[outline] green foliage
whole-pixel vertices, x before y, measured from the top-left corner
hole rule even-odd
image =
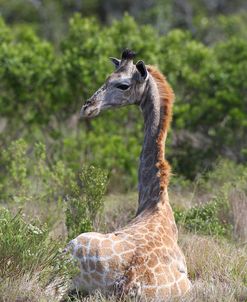
[[[242,204],[242,208],[240,208],[238,204],[239,200],[234,198],[237,193],[242,192],[243,196],[246,196],[247,168],[243,165],[237,165],[232,161],[220,159],[213,170],[200,177],[195,184],[194,193],[194,198],[197,202],[194,206],[187,210],[175,206],[174,212],[176,221],[187,230],[203,234],[212,235],[231,237],[235,236],[233,233],[235,226],[241,224],[241,228],[245,229],[245,222],[242,213],[237,213],[238,210],[246,211],[246,202]],[[206,197],[207,202],[202,203],[201,200]]]
[[[247,62],[247,41],[240,36],[231,37],[225,41],[218,41],[211,48],[192,38],[191,33],[180,30],[172,30],[166,35],[159,35],[155,29],[148,25],[139,26],[132,17],[126,14],[122,20],[115,21],[109,26],[103,26],[94,18],[83,18],[78,13],[70,20],[68,33],[62,40],[58,50],[50,43],[40,39],[32,29],[26,25],[16,29],[10,29],[1,19],[0,24],[0,38],[3,42],[0,46],[0,113],[6,122],[5,129],[9,135],[0,134],[3,147],[10,144],[12,137],[24,137],[28,141],[45,141],[49,149],[47,156],[52,162],[62,161],[65,166],[73,169],[77,164],[87,162],[110,171],[111,179],[110,184],[114,184],[116,175],[122,178],[122,190],[132,189],[136,185],[138,160],[142,141],[142,119],[136,108],[126,108],[102,113],[100,117],[92,121],[85,121],[80,125],[76,122],[68,129],[68,125],[82,104],[104,81],[113,68],[108,60],[108,56],[118,56],[124,47],[132,47],[145,62],[158,65],[171,83],[176,94],[176,101],[174,107],[173,131],[169,139],[169,144],[173,142],[172,149],[168,147],[167,155],[176,172],[188,178],[193,178],[204,169],[212,168],[218,156],[227,156],[239,162],[246,161],[247,140],[246,135],[246,83],[245,78]]]
[[[219,200],[214,200],[203,205],[198,205],[193,207],[188,210],[184,211],[177,209],[174,210],[175,219],[178,224],[182,226],[189,231],[197,233],[206,235],[225,236],[229,235],[229,231],[231,230],[231,226],[225,222],[220,220],[220,215],[222,210],[222,206],[225,207],[225,201]]]
[[[62,161],[54,161],[52,166],[49,165],[46,152],[46,148],[44,144],[38,141],[32,148],[22,139],[13,141],[7,149],[3,150],[2,155],[0,158],[0,164],[2,168],[0,172],[1,186],[0,185],[1,200],[2,202],[11,201],[18,202],[20,205],[32,200],[39,202],[57,201],[58,203],[62,201],[65,195],[69,193],[75,182],[75,176],[71,169],[67,168]]]
[[[12,36],[12,40],[6,43],[1,43],[0,50],[0,70],[1,88],[2,92],[0,96],[0,101],[1,115],[9,116],[18,115],[22,115],[22,121],[28,124],[34,120],[39,123],[43,121],[47,121],[47,110],[50,109],[50,99],[52,91],[50,90],[54,84],[54,56],[52,46],[48,43],[40,40],[31,29],[26,27],[21,30]]]
[[[247,44],[244,39],[237,38],[233,38],[225,42],[219,42],[213,47],[209,48],[202,44],[190,38],[189,34],[179,31],[172,31],[160,41],[163,43],[163,49],[167,55],[161,68],[168,76],[172,83],[176,93],[177,99],[174,109],[174,119],[173,128],[177,143],[174,150],[172,160],[174,159],[177,164],[178,172],[190,177],[197,174],[202,167],[211,168],[211,164],[221,155],[225,156],[231,154],[231,157],[241,162],[244,158],[245,143],[246,129],[246,121],[245,117],[246,113],[244,92],[245,88],[245,83],[243,79],[243,74],[245,73],[247,57]],[[199,161],[201,166],[196,166]]]
[[[72,194],[67,198],[66,209],[66,223],[69,239],[73,238],[84,232],[93,231],[93,224],[98,216],[101,212],[103,207],[103,197],[105,193],[106,189],[107,180],[107,176],[106,172],[100,169],[93,166],[84,167],[79,175],[79,177],[77,185],[74,189]]]
[[[245,30],[247,19],[247,15],[246,11],[239,11],[238,13],[229,15],[223,15],[221,14],[215,17],[209,16],[200,17],[195,20],[196,30],[196,37],[204,42],[212,44],[217,43],[220,39],[225,41],[229,39],[237,36],[241,38],[246,39],[246,30]]]
[[[247,173],[247,169],[245,165],[238,164],[237,165],[232,161],[220,159],[216,164],[214,170],[210,171],[198,179],[198,187],[197,189],[200,194],[207,192],[211,192],[212,196],[217,196],[221,195],[222,196],[227,197],[230,191],[233,189],[246,191]]]
[[[106,190],[107,174],[100,169],[93,167],[84,168],[80,174],[77,182],[76,172],[65,166],[61,160],[53,161],[53,165],[50,165],[47,156],[46,146],[40,141],[31,146],[22,138],[11,143],[1,154],[0,163],[1,167],[0,171],[1,185],[0,192],[1,200],[9,209],[14,208],[14,215],[8,210],[0,206],[0,280],[8,280],[12,283],[14,278],[23,278],[28,274],[28,280],[38,278],[39,284],[42,288],[53,282],[64,282],[75,273],[75,269],[67,257],[60,256],[60,249],[66,244],[61,240],[53,239],[54,234],[51,234],[51,228],[56,228],[55,224],[64,220],[64,211],[65,200],[67,198],[65,218],[69,237],[77,236],[82,232],[92,230],[95,222],[101,212],[103,205],[102,198]],[[39,208],[39,215],[43,223],[35,219]],[[0,285],[0,293],[7,284],[3,282],[3,289]],[[17,208],[23,208],[23,212]],[[25,210],[26,215],[22,214]]]
[[[70,238],[83,232],[88,231],[93,229],[93,225],[103,206],[103,195],[105,194],[108,177],[106,172],[98,168],[92,166],[84,167],[77,178],[78,171],[74,171],[68,167],[67,168],[61,160],[54,161],[52,166],[49,165],[47,158],[46,146],[42,143],[38,141],[32,148],[22,139],[12,142],[10,146],[4,151],[0,162],[3,168],[0,174],[2,184],[0,188],[1,196],[1,201],[11,205],[14,204],[19,207],[23,207],[34,202],[42,206],[56,202],[56,205],[61,211],[64,206],[64,200],[67,200],[66,207],[66,224]],[[47,212],[45,215],[45,220],[50,223],[54,222],[54,216]],[[59,216],[59,209],[55,214]]]
[[[3,153],[2,158],[6,165],[5,168],[7,168],[8,172],[8,182],[3,186],[2,184],[1,188],[5,190],[6,190],[6,185],[7,185],[16,189],[16,188],[20,188],[23,192],[24,194],[27,184],[28,186],[27,173],[27,157],[25,156],[27,151],[27,146],[26,142],[22,139],[12,143],[7,150],[4,150]]]
[[[59,245],[57,241],[49,239],[49,232],[46,226],[41,227],[37,222],[27,223],[24,219],[24,215],[20,212],[14,215],[13,215],[6,209],[1,207],[0,210],[0,280],[13,279],[21,276],[27,273],[31,276],[38,272],[39,272],[39,277],[43,282],[47,282],[51,278],[61,273],[66,274],[66,264],[61,262],[59,255]]]

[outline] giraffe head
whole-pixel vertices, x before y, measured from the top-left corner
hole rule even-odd
[[[124,106],[130,104],[139,104],[141,100],[148,77],[148,72],[146,67],[143,61],[138,61],[135,65],[133,62],[134,56],[135,58],[135,53],[128,49],[123,51],[121,60],[114,58],[110,58],[116,69],[107,79],[105,83],[88,99],[84,105],[81,110],[81,117],[93,117],[98,115],[100,111],[105,109]]]

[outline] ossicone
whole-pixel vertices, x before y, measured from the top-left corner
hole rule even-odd
[[[127,48],[124,50],[123,50],[121,59],[123,60],[121,61],[126,60],[133,60],[135,58],[136,54],[135,52]]]

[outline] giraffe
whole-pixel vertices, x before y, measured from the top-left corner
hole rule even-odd
[[[139,183],[138,187],[139,193],[138,207],[136,217],[126,226],[112,233],[104,234],[93,232],[81,234],[70,242],[67,247],[78,262],[81,273],[74,279],[74,285],[79,289],[83,289],[90,293],[97,289],[106,294],[114,294],[118,297],[130,296],[151,301],[166,301],[174,297],[180,297],[190,290],[191,284],[188,278],[185,258],[177,243],[177,230],[167,191],[169,181],[170,167],[164,156],[164,145],[172,116],[172,108],[174,96],[173,91],[162,74],[153,66],[146,66],[143,61],[132,63],[136,54],[127,48],[122,54],[121,60],[111,58],[116,70],[108,77],[106,81],[81,108],[81,117],[91,118],[98,115],[101,110],[132,104],[139,105],[144,118],[144,141],[140,159],[139,171],[138,175]]]

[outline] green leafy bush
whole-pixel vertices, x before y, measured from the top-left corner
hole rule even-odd
[[[196,190],[195,195],[198,196],[205,194],[207,194],[210,199],[225,199],[230,206],[230,195],[235,191],[243,191],[244,194],[247,194],[246,186],[247,180],[247,169],[245,165],[237,164],[235,162],[224,159],[220,159],[216,164],[214,170],[210,171],[198,178]]]
[[[52,166],[49,164],[47,156],[46,147],[42,142],[36,142],[33,146],[29,146],[25,140],[19,139],[11,143],[9,147],[5,149],[0,157],[0,163],[2,167],[0,174],[1,183],[0,190],[2,202],[11,201],[17,202],[21,205],[32,200],[39,202],[44,202],[55,201],[58,203],[62,201],[65,195],[69,193],[75,182],[75,175],[70,168],[66,167],[62,160],[54,161]]]
[[[215,170],[210,171],[199,178],[194,187],[193,197],[195,205],[187,210],[177,207],[174,209],[176,222],[186,228],[187,230],[204,234],[230,237],[234,237],[234,239],[244,239],[246,231],[245,214],[247,210],[247,193],[246,189],[247,175],[247,170],[245,165],[238,165],[232,161],[220,159],[214,169]]]
[[[47,42],[40,40],[30,28],[25,27],[13,34],[10,41],[8,40],[0,44],[0,75],[1,83],[0,106],[0,114],[9,117],[18,116],[22,116],[22,123],[28,124],[47,122],[49,119],[47,112],[53,108],[50,104],[52,95],[52,91],[54,86],[55,58],[52,45]]]
[[[66,287],[69,280],[74,274],[76,269],[66,255],[62,256],[60,252],[68,240],[67,233],[71,237],[76,236],[83,232],[92,230],[94,225],[103,207],[103,202],[102,198],[106,190],[107,174],[100,169],[93,167],[84,168],[77,179],[77,171],[73,171],[60,161],[53,161],[52,167],[47,157],[46,146],[42,143],[38,142],[31,146],[22,139],[11,142],[9,147],[1,153],[0,163],[1,167],[0,171],[1,185],[0,189],[1,195],[1,203],[9,208],[9,210],[0,206],[0,296],[4,293],[9,283],[16,282],[17,292],[13,291],[13,295],[23,295],[27,299],[25,294],[21,292],[22,283],[27,282],[32,290],[34,281],[44,296],[49,287],[54,291],[56,286]],[[64,228],[63,222],[66,223],[68,233]],[[36,220],[37,214],[41,220]],[[26,295],[33,295],[33,292]]]
[[[203,205],[194,206],[188,210],[184,211],[177,209],[174,210],[175,219],[178,224],[182,226],[189,231],[197,233],[206,235],[225,236],[229,235],[231,229],[231,225],[225,222],[220,220],[220,214],[225,205],[225,201],[214,200]]]
[[[79,175],[78,183],[71,195],[67,197],[66,210],[66,224],[69,238],[73,238],[84,232],[93,231],[93,224],[96,220],[97,216],[100,214],[103,207],[103,197],[105,193],[106,189],[107,179],[107,173],[101,169],[89,166],[85,167]]]
[[[58,242],[52,241],[49,238],[49,232],[46,226],[41,227],[37,222],[27,223],[24,219],[24,215],[20,212],[14,215],[13,215],[6,209],[1,207],[0,210],[0,280],[3,280],[7,278],[15,278],[26,273],[33,274],[40,271],[40,278],[46,277],[53,270],[54,274],[58,273],[60,264],[58,259],[59,251],[59,246]]]
[[[12,207],[27,207],[31,208],[38,205],[42,208],[56,203],[56,210],[55,214],[48,211],[44,214],[43,220],[50,223],[54,222],[54,215],[59,215],[62,219],[64,205],[64,201],[67,200],[66,207],[66,223],[68,230],[69,236],[72,237],[86,231],[92,230],[96,217],[101,212],[103,205],[103,195],[105,194],[108,177],[107,173],[99,168],[92,166],[85,166],[82,168],[74,171],[59,160],[54,162],[50,167],[47,156],[46,147],[42,142],[36,142],[33,147],[28,145],[22,138],[16,141],[13,141],[9,147],[3,151],[0,163],[4,167],[0,172],[1,185],[0,189],[1,195],[1,201]]]
[[[238,162],[245,162],[247,153],[245,93],[246,89],[247,43],[242,35],[230,35],[230,39],[219,41],[210,47],[194,39],[188,31],[172,30],[166,35],[161,35],[151,26],[139,26],[132,17],[125,15],[122,20],[115,21],[109,26],[102,26],[93,18],[82,18],[77,14],[71,19],[68,32],[63,39],[57,52],[52,44],[39,38],[29,26],[23,26],[14,30],[0,20],[0,31],[0,114],[4,121],[4,132],[0,133],[2,147],[8,145],[13,137],[24,137],[29,143],[35,140],[47,142],[49,152],[48,157],[51,161],[61,160],[65,166],[72,168],[85,161],[110,171],[112,185],[116,175],[122,178],[123,190],[131,189],[136,186],[138,158],[142,141],[142,117],[134,107],[105,112],[98,118],[92,121],[85,121],[79,125],[74,114],[79,111],[82,104],[104,81],[113,68],[107,58],[109,56],[118,56],[123,47],[130,47],[138,52],[138,57],[144,59],[146,63],[157,64],[171,83],[176,94],[176,101],[174,105],[173,131],[169,137],[167,154],[176,172],[191,179],[204,169],[212,168],[218,156],[226,156]]]

